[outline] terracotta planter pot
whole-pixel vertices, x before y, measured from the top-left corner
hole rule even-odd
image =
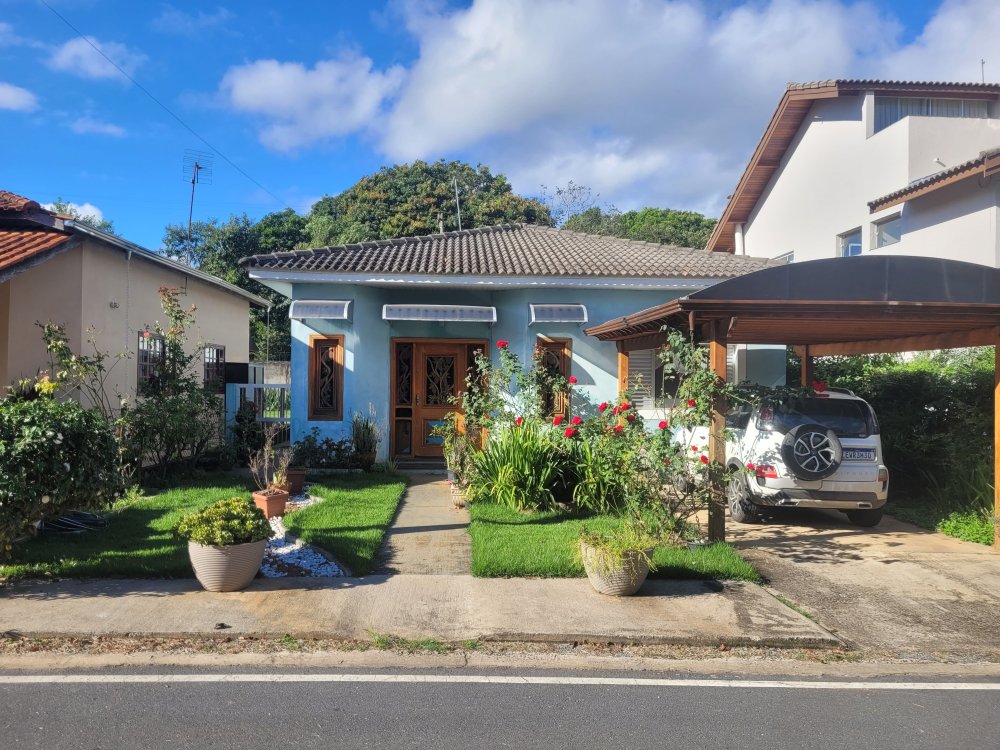
[[[302,467],[291,467],[287,469],[286,475],[289,486],[289,494],[295,496],[303,494],[306,475],[306,468]]]
[[[272,488],[268,490],[253,493],[253,499],[256,506],[262,510],[267,518],[270,518],[284,515],[289,494],[286,490]]]
[[[611,560],[602,551],[583,542],[579,542],[582,561],[589,580],[594,589],[600,593],[612,596],[629,596],[634,594],[640,589],[648,574],[649,568],[646,555],[650,555],[653,550],[646,550],[644,554],[638,551],[625,552],[621,561]]]
[[[203,545],[190,541],[188,545],[189,555],[196,578],[206,590],[214,592],[223,592],[240,590],[249,585],[259,570],[265,553],[266,539],[256,542],[224,546]]]

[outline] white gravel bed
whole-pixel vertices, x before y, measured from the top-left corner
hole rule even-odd
[[[296,539],[289,538],[281,516],[268,519],[276,535],[268,540],[261,571],[264,576],[269,578],[288,577],[339,577],[349,575],[343,568],[310,545]],[[320,502],[321,498],[309,495],[307,485],[305,494],[291,497],[286,506],[287,513]]]

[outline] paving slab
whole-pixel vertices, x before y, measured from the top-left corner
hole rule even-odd
[[[388,573],[440,575],[458,575],[468,573],[471,567],[471,540],[467,531],[470,520],[468,510],[453,506],[449,484],[441,474],[410,474],[408,488],[392,525],[386,535],[381,556],[381,564],[377,572]]]
[[[773,588],[817,615],[819,622],[846,640],[863,648],[926,652],[983,650],[993,648],[1000,628],[1000,557],[987,546],[963,541],[920,528],[887,516],[876,528],[853,527],[842,513],[798,509],[776,513],[763,524],[731,524],[727,529],[730,541],[757,566]]]
[[[133,580],[15,584],[0,591],[0,632],[12,630],[36,636],[148,635],[155,636],[228,635],[294,636],[370,641],[372,631],[409,638],[432,637],[448,641],[470,640],[635,642],[703,645],[762,645],[778,647],[834,647],[842,644],[832,635],[753,584],[680,581],[648,581],[638,596],[620,599],[597,594],[584,579],[481,579],[466,575],[400,575],[357,578],[255,580],[245,592],[212,593],[201,590],[193,580],[146,581]]]

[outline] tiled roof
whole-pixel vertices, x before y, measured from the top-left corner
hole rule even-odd
[[[765,259],[707,253],[703,250],[579,233],[533,225],[511,224],[416,237],[374,241],[357,244],[254,256],[242,259],[240,264],[254,269],[355,274],[396,274],[497,277],[644,278],[728,278],[758,270],[769,264]]]
[[[40,209],[40,205],[34,201],[5,190],[0,190],[0,211],[9,212],[23,212]]]
[[[871,212],[876,212],[939,188],[956,181],[979,174],[988,177],[1000,172],[1000,148],[981,152],[978,157],[949,168],[937,172],[915,181],[903,188],[876,199],[868,203]]]
[[[930,91],[966,90],[979,92],[994,93],[1000,92],[1000,84],[994,83],[962,82],[940,82],[863,79],[833,79],[822,81],[794,83],[787,84],[787,90],[805,90],[832,87],[838,87],[844,89],[887,90],[907,90],[916,89]]]
[[[16,265],[40,256],[66,242],[71,239],[70,234],[43,227],[24,227],[22,228],[0,228],[0,274]]]

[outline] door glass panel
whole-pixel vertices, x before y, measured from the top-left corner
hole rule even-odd
[[[400,405],[412,405],[412,381],[413,359],[413,343],[398,343],[396,350],[396,403]]]
[[[444,441],[443,437],[431,433],[435,427],[442,427],[445,423],[440,420],[423,419],[424,430],[423,441],[425,445],[441,445]]]
[[[397,454],[404,455],[410,455],[412,452],[411,435],[411,422],[408,420],[397,420],[395,426],[395,450]]]
[[[454,391],[456,379],[456,357],[452,355],[432,355],[425,358],[425,405],[430,406],[445,406],[449,404],[449,400]]]

